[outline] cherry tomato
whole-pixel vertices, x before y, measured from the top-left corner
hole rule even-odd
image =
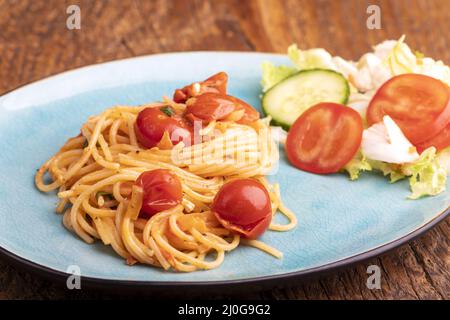
[[[450,121],[450,91],[447,85],[436,79],[424,75],[414,74],[403,74],[392,78],[382,85],[373,98],[369,105],[367,112],[367,118],[369,125],[382,121],[383,115],[389,115],[399,126],[407,138],[415,145],[425,141],[436,135],[445,128]]]
[[[220,72],[216,74],[201,82],[191,84],[181,89],[177,89],[174,94],[173,100],[178,103],[184,103],[190,98],[208,92],[226,94],[227,88],[228,75],[224,72]]]
[[[143,188],[144,192],[142,207],[140,213],[140,217],[145,218],[149,218],[155,214],[162,211],[167,210],[181,203],[182,199],[182,186],[180,181],[177,176],[170,171],[165,169],[155,169],[157,170],[148,171],[141,174],[138,178],[135,183]]]
[[[272,218],[272,209],[269,194],[265,187],[257,181],[252,179],[236,179],[224,184],[215,196],[212,206],[212,210],[219,221],[224,227],[243,236],[244,238],[254,239],[260,236],[268,227]]]
[[[257,121],[260,117],[260,115],[258,111],[248,104],[242,100],[239,99],[231,96],[229,96],[231,99],[235,104],[235,109],[238,110],[244,110],[244,114],[241,119],[236,122],[240,123],[247,124]]]
[[[306,111],[295,121],[288,134],[286,142],[286,148],[287,156],[292,165],[300,169],[310,172],[322,174],[338,172],[343,167],[354,157],[360,146],[362,140],[363,128],[362,120],[359,114],[354,110],[343,105],[332,103],[319,103]]]
[[[225,118],[231,114],[235,109],[235,102],[226,95],[217,93],[204,93],[204,94],[194,97],[187,101],[187,107],[186,112],[188,117],[191,113],[195,117],[204,120],[208,121],[217,120],[221,120]]]
[[[152,107],[154,108],[146,108],[139,113],[135,124],[135,130],[137,138],[140,144],[147,148],[155,147],[161,140],[165,131],[167,131],[170,136],[171,141],[173,145],[183,141],[186,145],[190,145],[192,137],[191,129],[188,125],[184,123],[182,119],[178,118],[174,115],[170,116],[162,111],[160,110],[163,108]]]
[[[195,118],[207,121],[218,120],[226,120],[233,112],[242,110],[244,111],[241,118],[237,119],[236,122],[243,123],[250,123],[259,119],[260,115],[255,109],[245,102],[232,96],[216,93],[205,93],[189,100],[187,103],[186,118]]]
[[[416,145],[418,152],[421,153],[430,147],[434,146],[437,150],[438,151],[440,151],[450,146],[450,122],[442,131],[435,136],[421,143]]]

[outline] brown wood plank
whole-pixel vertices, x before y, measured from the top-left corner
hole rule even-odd
[[[406,33],[409,45],[427,54],[450,64],[449,36],[450,24],[450,2],[445,0],[382,0],[378,1],[358,0],[339,1],[319,0],[184,0],[177,1],[157,0],[64,1],[0,0],[0,94],[25,84],[67,70],[90,64],[140,55],[162,52],[200,50],[227,50],[285,52],[288,45],[296,41],[301,48],[323,47],[347,59],[356,59],[373,45],[388,38],[397,38]],[[237,295],[242,298],[285,299],[450,299],[450,218],[436,228],[419,239],[384,256],[331,275],[289,288]],[[20,272],[0,261],[0,299],[21,298],[43,299],[48,298],[102,298],[103,294],[83,291],[70,292],[24,272]],[[68,31],[65,25],[65,10],[69,4],[79,4],[82,12],[82,30]],[[382,30],[368,30],[366,26],[366,9],[369,4],[379,4],[382,10]],[[382,290],[366,289],[366,269],[371,263],[382,267]]]

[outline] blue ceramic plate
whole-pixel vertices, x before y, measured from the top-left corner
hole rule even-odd
[[[280,183],[283,200],[297,215],[299,223],[295,230],[283,233],[266,232],[262,240],[284,252],[284,258],[279,260],[251,247],[241,247],[227,255],[224,264],[218,269],[187,274],[168,272],[142,265],[130,267],[108,247],[101,244],[87,245],[62,226],[61,217],[54,213],[56,194],[42,194],[35,189],[33,179],[36,169],[64,143],[67,138],[78,134],[81,125],[91,114],[96,114],[113,105],[136,105],[158,100],[164,95],[171,95],[174,89],[192,81],[199,80],[219,71],[225,71],[230,75],[229,92],[259,107],[261,61],[268,60],[278,63],[289,63],[284,56],[254,53],[195,52],[148,56],[91,66],[68,72],[31,84],[0,97],[0,252],[10,260],[57,277],[63,277],[69,265],[78,265],[86,281],[93,283],[134,286],[174,285],[178,286],[239,284],[253,282],[272,282],[294,276],[308,275],[372,257],[407,241],[428,229],[447,215],[450,201],[450,190],[438,196],[415,201],[407,200],[409,189],[407,181],[391,184],[382,175],[364,174],[358,182],[350,182],[345,174],[321,176],[300,171],[290,166],[282,151],[278,173],[269,178]]]

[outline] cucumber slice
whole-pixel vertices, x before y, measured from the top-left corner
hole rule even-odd
[[[312,69],[310,70],[303,70],[293,75],[282,81],[266,92],[262,99],[262,107],[265,114],[271,116],[273,120],[273,124],[280,125],[287,130],[302,113],[315,104],[322,102],[330,102],[346,104],[350,93],[350,87],[343,75],[332,70],[322,69]]]

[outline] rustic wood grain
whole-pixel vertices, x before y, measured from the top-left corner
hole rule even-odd
[[[62,1],[0,0],[0,94],[27,83],[73,68],[116,59],[160,52],[199,50],[227,50],[284,52],[290,43],[297,42],[300,48],[325,47],[333,53],[349,59],[356,59],[373,45],[387,38],[397,38],[406,33],[410,46],[450,64],[449,36],[450,18],[450,0],[406,0],[378,1],[348,0],[344,1],[268,0],[182,0],[178,1],[156,0]],[[384,256],[331,275],[288,288],[233,295],[240,298],[285,299],[450,299],[450,218],[437,227],[419,239]],[[0,299],[79,299],[112,297],[102,293],[84,291],[71,292],[0,262]],[[65,24],[67,16],[65,12],[68,4],[79,4],[82,13],[81,30],[68,31]],[[382,10],[382,30],[368,30],[366,26],[366,9],[369,4],[378,4]],[[371,263],[382,267],[382,287],[379,291],[366,289],[366,269]]]

